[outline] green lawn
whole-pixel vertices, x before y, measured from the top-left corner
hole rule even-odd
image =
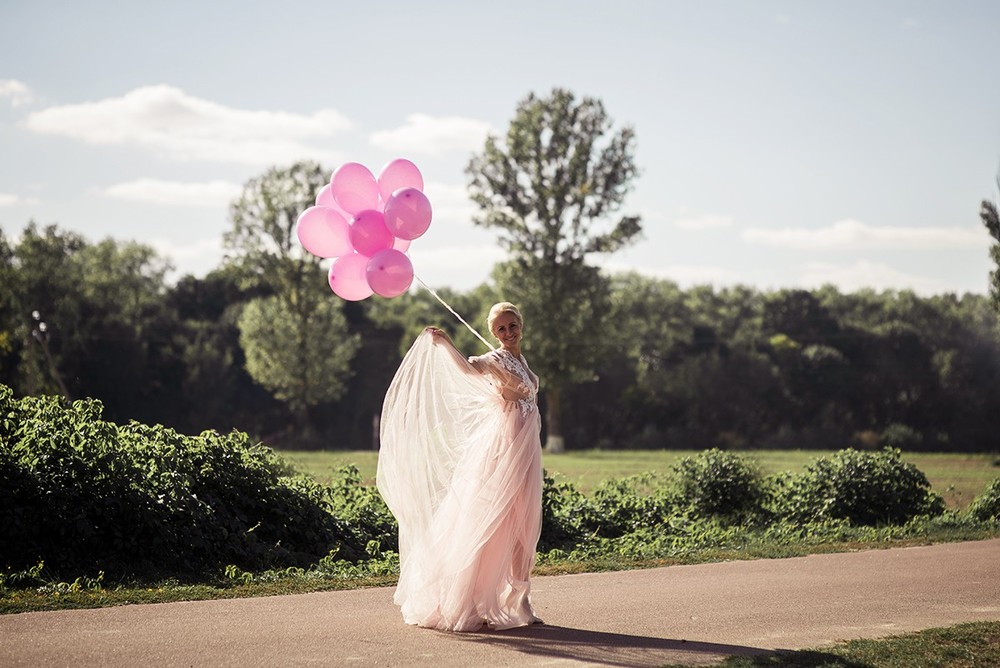
[[[651,471],[667,474],[679,458],[696,455],[696,451],[658,450],[616,451],[588,450],[555,455],[543,455],[543,464],[550,474],[572,483],[586,494],[604,479]],[[904,453],[904,459],[912,463],[925,473],[935,491],[942,495],[950,508],[965,508],[993,480],[1000,477],[1000,456],[992,454],[913,453]],[[324,483],[328,483],[336,467],[354,463],[368,482],[374,481],[378,453],[371,451],[281,451],[281,455],[298,470]],[[769,451],[747,451],[743,454],[756,462],[765,473],[784,471],[798,472],[817,458],[831,454],[827,451]]]

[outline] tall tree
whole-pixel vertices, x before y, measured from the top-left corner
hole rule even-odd
[[[231,206],[232,229],[224,236],[228,262],[241,270],[247,282],[269,290],[274,297],[250,303],[239,319],[240,338],[247,360],[247,370],[256,381],[288,405],[296,419],[297,438],[307,438],[312,431],[309,410],[316,405],[342,397],[350,371],[350,363],[360,343],[358,336],[349,333],[340,302],[327,290],[319,259],[303,250],[294,235],[298,214],[313,204],[315,194],[327,181],[326,171],[317,163],[301,161],[288,168],[274,168],[248,182],[239,198]]]
[[[560,398],[567,385],[593,379],[595,366],[610,342],[601,326],[609,309],[609,281],[587,262],[590,255],[615,252],[633,240],[641,230],[639,216],[615,218],[638,172],[634,160],[635,134],[631,126],[615,130],[601,100],[587,97],[578,100],[570,91],[556,88],[546,98],[531,93],[519,103],[504,140],[489,135],[482,153],[473,157],[466,169],[471,197],[480,209],[476,224],[499,230],[500,244],[511,254],[493,273],[501,296],[520,305],[525,316],[526,350],[543,381],[546,405],[547,449],[556,453],[564,448]]]
[[[990,250],[990,255],[997,268],[990,272],[990,285],[989,289],[992,303],[995,309],[1000,313],[1000,214],[995,203],[983,199],[980,214],[983,223],[995,241]],[[998,178],[998,188],[1000,188],[1000,178]]]

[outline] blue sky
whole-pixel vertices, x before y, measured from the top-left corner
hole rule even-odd
[[[977,216],[981,199],[996,199],[1000,165],[1000,2],[627,1],[385,2],[84,2],[1,0],[0,5],[0,228],[15,238],[29,220],[78,231],[94,242],[107,236],[149,243],[171,258],[179,273],[203,274],[220,263],[229,202],[245,181],[273,166],[313,157],[332,169],[345,160],[364,163],[376,171],[393,157],[408,157],[421,168],[436,215],[429,231],[410,248],[416,271],[428,284],[466,289],[483,281],[501,255],[493,232],[472,226],[463,168],[489,133],[503,134],[518,101],[530,91],[545,93],[558,86],[601,99],[615,122],[635,127],[640,176],[621,213],[642,215],[644,237],[626,251],[595,260],[612,270],[629,269],[690,284],[745,284],[764,289],[835,284],[843,290],[909,288],[921,293],[986,292],[990,241]]]

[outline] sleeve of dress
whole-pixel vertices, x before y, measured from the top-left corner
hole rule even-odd
[[[466,360],[455,358],[447,345],[435,345],[431,333],[423,332],[405,356],[388,389],[383,406],[380,429],[380,448],[376,478],[377,488],[399,523],[401,546],[407,539],[407,534],[420,531],[428,525],[451,482],[454,471],[463,454],[489,440],[500,428],[502,418],[501,399],[489,375],[469,373],[460,366]]]

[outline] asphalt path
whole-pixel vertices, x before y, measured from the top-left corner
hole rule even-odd
[[[578,665],[655,666],[671,663],[710,665],[729,655],[761,654],[780,649],[815,648],[850,639],[879,637],[969,621],[1000,620],[1000,540],[983,541],[770,560],[743,561],[609,573],[533,578],[533,601],[545,624],[510,631],[454,634],[403,625],[389,588],[256,598],[139,605],[0,616],[0,666],[574,666]]]

